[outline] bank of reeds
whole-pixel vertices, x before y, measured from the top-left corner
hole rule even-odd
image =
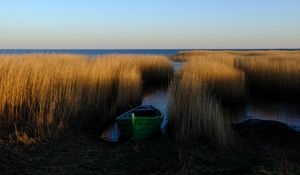
[[[178,61],[183,62],[187,61],[191,59],[198,58],[208,58],[208,57],[216,59],[222,59],[227,58],[225,59],[230,60],[235,57],[236,57],[238,53],[242,54],[242,52],[224,51],[187,51],[183,52],[180,52],[170,58],[174,61]]]
[[[258,50],[248,51],[242,50],[238,51],[230,50],[219,50],[215,51],[211,50],[194,50],[190,51],[182,51],[175,55],[171,56],[171,59],[174,61],[186,61],[193,57],[204,57],[208,56],[221,57],[226,57],[230,56],[235,57],[239,57],[243,56],[246,57],[261,56],[274,55],[272,56],[285,55],[291,55],[300,54],[300,51],[298,50],[293,50],[289,51],[283,50]]]
[[[244,98],[246,89],[245,80],[245,76],[243,72],[239,70],[234,67],[234,61],[233,57],[216,57],[209,56],[205,57],[194,58],[189,61],[180,72],[181,76],[185,78],[193,75],[194,76],[198,77],[198,81],[200,80],[201,85],[207,87],[207,91],[213,96],[223,102],[228,103],[238,102]]]
[[[156,83],[169,81],[171,78],[173,74],[173,69],[172,64],[168,57],[159,55],[128,55],[124,54],[122,55],[111,55],[99,56],[98,59],[103,60],[110,60],[112,57],[115,61],[115,64],[125,65],[129,65],[135,67],[140,71],[141,71],[142,77],[144,81],[149,83],[156,82]]]
[[[182,52],[178,54],[179,61],[186,61],[186,64],[176,76],[171,85],[170,90],[170,97],[169,112],[171,120],[171,129],[178,141],[189,142],[199,142],[206,140],[211,142],[224,143],[228,142],[227,138],[229,138],[230,133],[226,123],[226,115],[223,108],[225,104],[236,102],[244,99],[246,89],[250,89],[250,95],[257,94],[269,97],[300,97],[300,51],[286,51],[270,50],[268,51],[198,51]]]
[[[300,54],[292,54],[297,52],[291,52],[287,54],[284,51],[283,53],[276,55],[259,56],[248,58],[250,57],[242,57],[236,60],[236,66],[245,72],[247,83],[252,93],[256,93],[264,95],[271,97],[300,97]]]
[[[244,96],[245,90],[244,73],[227,64],[227,61],[223,62],[219,59],[207,59],[202,57],[202,58],[193,59],[189,60],[181,70],[175,77],[170,87],[170,99],[169,106],[170,128],[178,141],[192,143],[196,143],[207,142],[225,145],[229,144],[231,139],[231,133],[230,124],[226,118],[226,114],[223,112],[221,102],[231,102],[240,100]]]
[[[144,56],[148,59],[143,59],[142,55],[138,56],[143,60],[144,67],[138,65],[129,57],[122,60],[122,56],[115,57],[111,56],[106,59],[91,59],[85,56],[58,54],[33,54],[29,55],[0,55],[0,124],[5,122],[7,127],[18,132],[15,133],[23,133],[34,138],[55,137],[64,131],[79,130],[84,126],[96,127],[101,130],[105,127],[108,122],[114,118],[117,113],[139,103],[141,99],[141,91],[142,79],[148,63],[153,66],[150,70],[160,72],[158,77],[153,77],[153,79],[159,79],[170,75],[163,75],[160,65],[156,71],[151,56]],[[165,63],[164,59],[157,56],[152,56],[156,60],[157,66],[160,59]]]

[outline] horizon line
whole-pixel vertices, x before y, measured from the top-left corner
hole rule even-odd
[[[299,48],[0,48],[0,50],[300,50],[300,46]]]

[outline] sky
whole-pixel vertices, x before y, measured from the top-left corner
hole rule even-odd
[[[295,0],[1,0],[0,5],[0,49],[176,49],[244,49],[267,48],[300,48],[300,0]]]

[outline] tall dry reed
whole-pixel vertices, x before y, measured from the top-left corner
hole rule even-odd
[[[238,102],[244,98],[246,89],[245,82],[245,76],[243,72],[233,67],[234,63],[234,59],[231,57],[214,57],[209,56],[196,58],[191,59],[184,67],[181,72],[181,76],[185,78],[191,76],[197,76],[202,86],[207,87],[207,91],[213,96],[225,102],[225,103]]]
[[[103,129],[110,120],[113,120],[117,113],[127,109],[139,103],[141,99],[141,91],[142,79],[148,70],[147,64],[153,65],[152,57],[147,55],[143,62],[144,67],[138,65],[133,58],[129,57],[122,60],[122,56],[107,56],[107,59],[91,59],[85,56],[60,54],[33,54],[29,55],[0,55],[0,119],[1,123],[10,123],[6,126],[11,128],[15,126],[18,133],[25,133],[31,137],[39,138],[48,137],[54,137],[67,130],[77,130],[82,128],[95,127]],[[165,63],[165,59],[157,56],[153,56],[156,62],[151,69],[151,71],[160,73],[152,79],[159,79],[170,76],[162,74],[164,72],[158,63],[160,59]]]
[[[192,142],[192,143],[205,141],[227,144],[230,139],[230,129],[226,123],[226,115],[222,108],[224,103],[238,102],[244,98],[246,89],[250,89],[253,92],[269,96],[300,97],[300,56],[299,51],[286,51],[270,50],[268,51],[200,51],[181,52],[173,59],[187,62],[172,82],[170,89],[170,95],[169,112],[171,123],[170,127],[177,140],[185,142]]]
[[[247,57],[242,57],[236,60],[236,66],[245,72],[247,80],[248,85],[251,91],[255,93],[263,94],[267,96],[290,97],[300,96],[300,54],[288,54],[283,53],[276,55],[258,56],[249,58]]]
[[[300,54],[300,51],[298,50],[287,51],[281,50],[256,50],[248,51],[242,50],[238,51],[230,50],[219,50],[215,51],[209,50],[194,50],[190,51],[182,51],[175,55],[171,56],[171,59],[175,61],[186,61],[193,57],[205,57],[209,56],[220,57],[226,57],[230,56],[235,57],[240,57],[242,56],[249,57],[273,55],[273,56],[284,55],[291,55]]]
[[[159,55],[128,55],[124,54],[126,55],[113,55],[99,56],[98,59],[103,60],[110,60],[112,57],[115,61],[114,65],[115,64],[126,65],[135,66],[141,73],[144,81],[149,82],[164,82],[170,80],[173,74],[173,69],[172,64],[168,57]]]
[[[168,112],[170,119],[169,128],[171,132],[175,137],[177,141],[185,143],[212,143],[220,145],[228,145],[231,141],[231,132],[229,123],[227,122],[220,105],[219,106],[219,102],[208,93],[206,87],[200,86],[202,85],[194,80],[198,79],[191,80],[185,79],[175,79],[171,84],[169,94],[170,92],[170,98],[168,106]]]
[[[189,60],[179,73],[177,74],[170,87],[170,100],[169,105],[170,127],[177,140],[184,142],[193,143],[205,142],[216,143],[223,145],[229,144],[231,140],[231,133],[230,124],[226,118],[226,114],[223,112],[221,102],[230,102],[237,101],[244,97],[245,90],[244,75],[242,72],[229,65],[230,61],[222,61],[222,59],[202,58],[193,59]]]

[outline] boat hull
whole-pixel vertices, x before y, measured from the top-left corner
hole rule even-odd
[[[121,137],[126,139],[130,139],[132,138],[136,140],[141,140],[147,138],[151,136],[155,133],[159,131],[160,131],[161,124],[163,120],[163,113],[159,112],[160,115],[150,116],[135,116],[134,113],[135,109],[139,108],[138,107],[134,109],[125,113],[118,117],[117,117],[116,121],[121,132]],[[158,110],[156,108],[152,107],[156,110]]]

